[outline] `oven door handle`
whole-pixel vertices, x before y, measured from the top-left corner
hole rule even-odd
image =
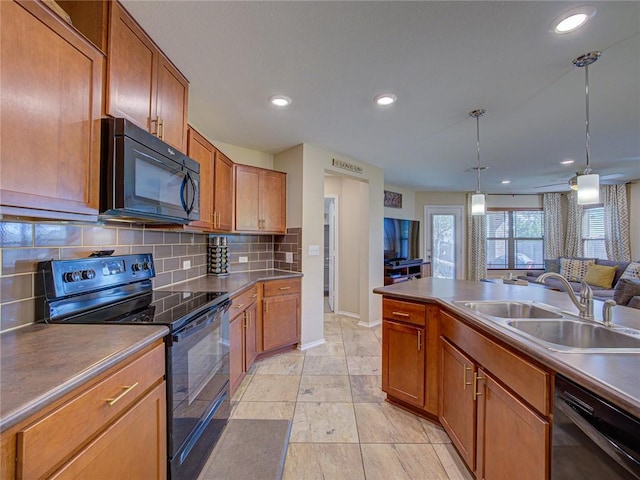
[[[196,183],[192,176],[188,172],[187,175],[187,179],[191,187],[191,200],[188,208],[187,209],[187,214],[191,214],[194,209],[195,202],[197,193],[197,188]]]
[[[187,214],[189,213],[187,205],[186,192],[187,183],[188,179],[188,174],[183,177],[183,178],[180,189],[180,199],[181,205],[183,209]]]
[[[619,446],[614,439],[610,437],[598,429],[589,421],[587,417],[592,417],[593,408],[586,408],[583,402],[573,402],[571,398],[563,398],[557,395],[555,397],[555,407],[563,413],[590,439],[595,443],[611,458],[623,467],[637,475],[639,466],[637,460],[632,457]]]
[[[172,340],[176,343],[202,330],[213,323],[217,321],[221,324],[222,310],[219,311],[209,312],[208,313],[205,318],[198,321],[197,320],[189,323],[179,330],[172,335]]]

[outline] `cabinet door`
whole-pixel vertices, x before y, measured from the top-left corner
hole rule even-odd
[[[476,406],[473,397],[473,376],[476,372],[474,364],[469,358],[448,342],[442,337],[441,342],[441,381],[439,419],[442,425],[468,466],[474,471],[475,466]]]
[[[388,394],[398,399],[416,406],[422,407],[424,403],[425,387],[425,328],[399,323],[383,319],[382,368],[382,389]]]
[[[188,138],[187,155],[197,161],[200,166],[200,183],[199,187],[200,193],[200,220],[191,222],[192,226],[199,227],[208,230],[212,230],[214,218],[212,209],[213,205],[212,199],[213,191],[213,185],[214,147],[194,129],[189,128],[188,133]]]
[[[255,360],[257,355],[257,337],[256,333],[257,323],[257,303],[255,302],[245,310],[245,327],[244,338],[245,342],[244,359],[245,360],[244,367],[246,373]]]
[[[260,193],[261,191],[260,216],[262,222],[261,229],[270,232],[285,233],[286,227],[286,174],[280,172],[264,170],[261,173]]]
[[[260,170],[256,168],[242,165],[235,164],[235,229],[238,231],[260,231],[259,213],[260,203]]]
[[[300,295],[280,295],[282,296],[268,297],[264,298],[263,303],[262,335],[263,351],[266,351],[288,345],[293,345],[299,341],[299,329],[300,299]]]
[[[243,313],[239,313],[231,319],[230,325],[229,336],[230,349],[229,358],[230,389],[230,393],[232,396],[242,380],[244,368],[244,352],[243,348],[244,334],[244,317]]]
[[[233,227],[233,163],[230,159],[220,152],[216,150],[215,157],[214,186],[213,193],[213,211],[216,216],[215,230],[220,231],[231,231]]]
[[[479,393],[478,406],[477,457],[476,478],[481,479],[493,480],[508,479],[519,479],[542,480],[548,478],[549,460],[549,423],[540,417],[519,399],[505,389],[481,368],[478,373],[479,377],[477,389]]]
[[[0,201],[3,206],[0,213],[25,214],[24,208],[39,210],[28,215],[50,218],[82,218],[53,212],[96,216],[98,212],[100,117],[102,81],[102,54],[48,9],[35,2],[16,3],[3,0],[0,4],[0,55],[2,62],[0,77],[0,122],[2,126],[0,141]]]
[[[180,151],[185,152],[187,140],[188,90],[188,81],[161,53],[158,58],[157,81],[156,114],[159,120],[158,131],[160,138]]]
[[[112,478],[165,479],[167,466],[166,439],[166,409],[165,382],[162,382],[149,393],[52,476],[53,479],[85,479]]]
[[[159,52],[147,35],[127,13],[121,8],[117,2],[111,2],[108,57],[106,113],[115,117],[123,117],[135,123],[142,128],[157,135],[158,127],[157,122],[151,122],[156,119],[155,100],[157,96],[156,83]]]

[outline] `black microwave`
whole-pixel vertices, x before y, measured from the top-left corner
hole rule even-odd
[[[143,223],[186,224],[199,218],[199,164],[155,136],[123,118],[103,118],[102,122],[101,135],[101,165],[100,210],[102,218],[135,221]]]

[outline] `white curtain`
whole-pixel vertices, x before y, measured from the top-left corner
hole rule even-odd
[[[563,250],[563,233],[564,227],[562,217],[561,199],[562,193],[544,193],[543,198],[544,226],[544,246],[545,250],[544,255],[544,259],[556,259],[562,256]]]
[[[468,247],[467,256],[467,279],[477,281],[486,278],[486,217],[483,215],[471,215],[471,192],[467,196],[467,243]]]
[[[629,218],[627,202],[627,192],[626,185],[602,185],[600,191],[604,209],[604,222],[605,246],[608,260],[617,261],[631,261],[630,247],[629,224]]]
[[[567,217],[567,225],[565,239],[564,257],[582,257],[583,250],[582,245],[582,218],[583,210],[582,206],[577,204],[577,191],[572,190],[567,195],[567,202],[568,206]]]

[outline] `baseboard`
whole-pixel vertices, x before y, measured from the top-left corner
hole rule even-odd
[[[342,311],[338,311],[338,315],[344,316],[357,319],[360,319],[360,315],[352,312]]]
[[[326,343],[325,339],[323,338],[318,340],[304,344],[299,344],[298,349],[302,351],[322,345]]]
[[[372,328],[382,324],[382,320],[380,319],[379,319],[372,323],[368,323],[361,321],[359,321],[357,325],[360,326],[370,328]]]

